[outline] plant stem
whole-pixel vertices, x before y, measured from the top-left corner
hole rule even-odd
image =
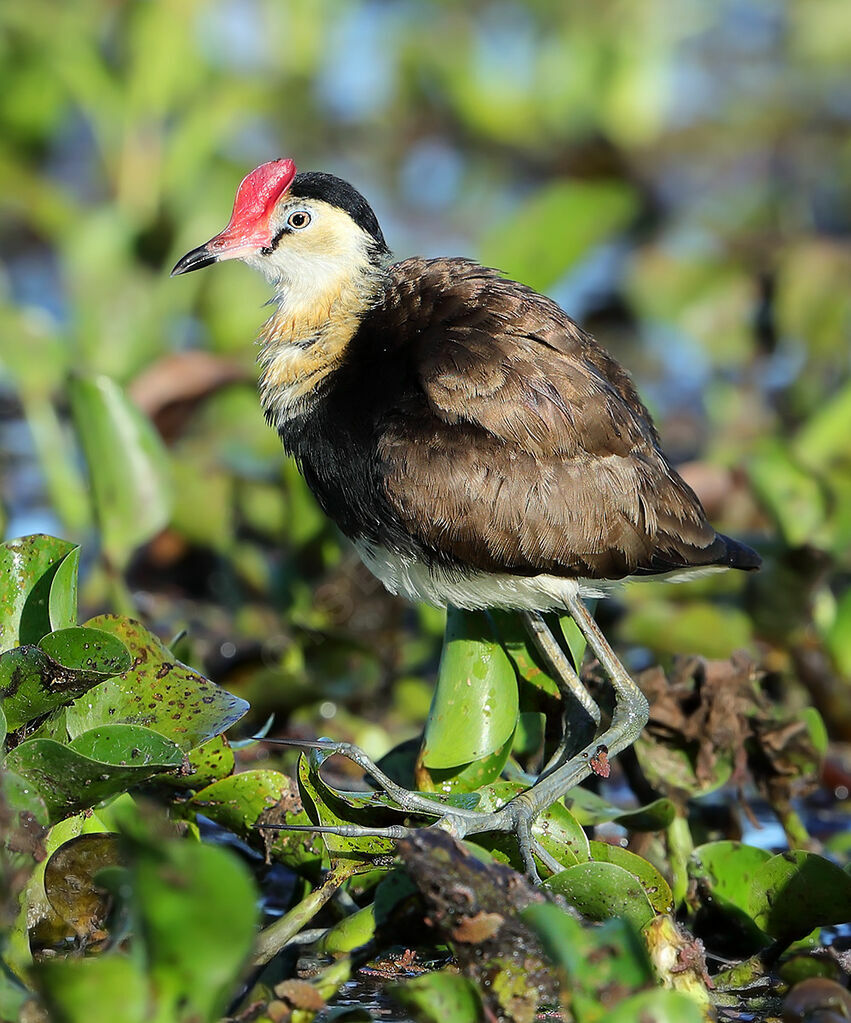
[[[343,883],[356,872],[357,866],[350,863],[336,865],[329,873],[321,886],[313,891],[284,916],[260,932],[255,946],[254,965],[263,965],[269,962],[331,898]]]

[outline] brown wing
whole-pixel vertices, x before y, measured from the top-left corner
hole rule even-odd
[[[441,552],[473,568],[514,573],[616,578],[638,572],[661,572],[688,566],[730,562],[726,540],[709,525],[697,497],[667,463],[649,415],[623,369],[555,304],[529,289],[464,260],[408,261],[395,268],[399,283],[398,328],[407,335],[421,390],[391,416],[380,440],[388,498],[408,530],[429,550]]]

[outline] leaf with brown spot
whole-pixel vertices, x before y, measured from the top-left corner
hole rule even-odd
[[[86,624],[118,637],[129,651],[134,663],[127,671],[89,690],[84,700],[78,700],[67,712],[67,727],[72,738],[105,722],[143,725],[169,738],[187,753],[225,731],[246,713],[248,704],[174,659],[171,653],[159,639],[137,622],[112,615],[102,615]]]

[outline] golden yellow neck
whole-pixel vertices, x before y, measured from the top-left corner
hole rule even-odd
[[[375,273],[348,274],[320,294],[281,296],[276,310],[263,327],[259,340],[261,350],[257,360],[261,363],[260,396],[265,411],[274,422],[286,419],[302,410],[311,393],[339,365],[364,313],[374,302],[381,288],[380,274]]]

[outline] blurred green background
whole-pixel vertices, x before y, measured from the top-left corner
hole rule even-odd
[[[0,246],[0,488],[5,536],[44,531],[85,542],[84,601],[91,608],[131,605],[166,637],[187,629],[181,656],[252,702],[255,725],[273,710],[283,726],[353,738],[376,755],[417,730],[427,710],[443,616],[387,597],[325,520],[262,418],[255,393],[254,337],[265,317],[266,284],[245,267],[232,264],[174,281],[167,275],[176,258],[222,229],[240,178],[260,162],[283,156],[350,179],[372,202],[396,256],[469,254],[551,294],[633,372],[671,454],[719,527],[755,544],[767,559],[764,571],[749,581],[732,575],[678,587],[634,586],[604,612],[606,627],[636,670],[681,652],[722,658],[743,647],[760,660],[792,707],[814,700],[835,737],[851,741],[851,345],[851,21],[846,0],[597,0],[456,3],[319,0],[80,0],[0,3]]]

